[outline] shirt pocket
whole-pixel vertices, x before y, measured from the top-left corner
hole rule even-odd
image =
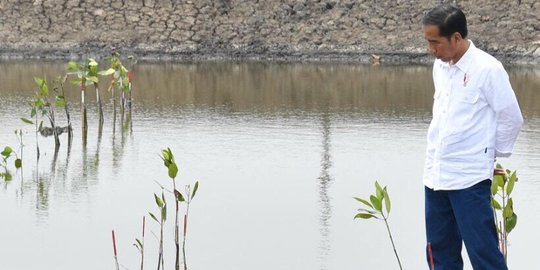
[[[477,103],[480,97],[480,95],[479,91],[477,91],[470,89],[462,88],[456,95],[456,99],[457,101],[469,104],[473,104]]]

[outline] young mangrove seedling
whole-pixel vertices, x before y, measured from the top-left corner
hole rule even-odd
[[[160,218],[158,219],[153,213],[149,212],[149,214],[160,226],[159,248],[158,253],[158,263],[157,270],[164,269],[163,245],[163,230],[165,222],[167,218],[167,206],[163,190],[161,196],[162,197],[160,197],[155,194],[154,193],[154,198],[157,205],[159,209],[160,214]]]
[[[180,260],[179,251],[179,223],[178,218],[180,197],[183,195],[177,190],[176,185],[176,178],[178,171],[178,167],[175,161],[174,156],[170,148],[162,150],[161,157],[164,163],[164,165],[168,170],[168,175],[171,179],[173,184],[173,191],[175,198],[175,223],[174,228],[175,232],[174,237],[176,251],[175,253],[176,257],[175,264],[175,269],[179,270],[179,264],[180,266],[179,258]]]
[[[93,58],[89,58],[85,61],[78,63],[71,60],[68,64],[68,71],[67,75],[74,75],[78,77],[71,81],[72,83],[80,86],[81,94],[81,115],[82,135],[83,145],[86,145],[87,141],[87,133],[88,129],[86,108],[85,97],[86,88],[99,82],[97,75],[97,70],[98,64]]]
[[[49,100],[49,88],[46,80],[41,78],[35,77],[34,80],[38,88],[34,96],[34,100],[30,103],[31,107],[31,118],[35,118],[36,134],[37,157],[39,161],[39,150],[37,134],[38,132],[42,135],[46,137],[54,134],[55,144],[55,152],[58,151],[60,145],[59,136],[63,131],[62,127],[57,127],[55,117],[55,106],[58,104],[62,104],[57,102],[53,105]],[[47,117],[51,125],[51,128],[43,127],[43,121],[40,122],[38,127],[38,112],[43,116]],[[25,118],[21,118],[22,121],[29,124],[35,124],[30,120]]]
[[[514,204],[511,195],[515,184],[518,180],[517,171],[512,171],[508,169],[505,170],[498,162],[496,165],[495,174],[492,182],[491,191],[492,196],[491,199],[491,204],[494,211],[494,216],[499,239],[501,253],[504,255],[505,261],[507,261],[508,249],[508,235],[515,227],[517,223],[517,216],[514,210]],[[500,199],[500,202],[496,199]]]
[[[145,225],[145,216],[143,216],[142,227],[142,235],[141,239],[135,239],[136,241],[133,245],[137,248],[141,256],[141,258],[140,269],[143,270],[144,268],[144,251]]]
[[[186,250],[185,247],[187,235],[187,230],[189,211],[191,202],[194,197],[195,196],[199,186],[199,182],[197,181],[196,180],[192,193],[191,190],[190,185],[186,185],[185,188],[185,194],[187,194],[187,196],[185,199],[181,196],[178,198],[182,200],[180,201],[185,201],[187,206],[186,207],[186,211],[184,217],[183,239],[183,252],[184,270],[188,270],[187,269]]]
[[[164,163],[164,165],[168,170],[168,176],[172,179],[173,185],[173,189],[175,200],[175,235],[176,257],[175,269],[178,270],[180,269],[180,262],[179,253],[180,249],[179,242],[179,203],[183,202],[186,203],[186,212],[184,213],[183,224],[183,237],[182,250],[184,266],[184,270],[187,270],[187,264],[185,248],[186,240],[186,236],[188,221],[189,210],[190,204],[195,195],[197,191],[199,186],[199,182],[197,180],[192,191],[190,185],[185,185],[185,193],[183,194],[177,189],[176,180],[175,181],[178,171],[178,167],[174,158],[174,156],[170,148],[162,150],[161,157]]]
[[[15,164],[16,168],[22,168],[23,152],[24,145],[23,140],[23,133],[22,129],[19,129],[14,131],[17,138],[19,142],[19,152],[20,154],[15,161]]]
[[[111,92],[111,96],[113,103],[113,128],[115,128],[116,122],[116,90],[120,90],[122,94],[121,107],[121,116],[122,122],[124,115],[124,106],[125,102],[124,97],[125,97],[124,92],[129,89],[129,85],[128,70],[122,63],[120,59],[120,55],[114,51],[108,59],[110,63],[110,68],[99,72],[99,75],[104,76],[111,76],[111,81],[107,91]]]
[[[113,253],[115,262],[116,270],[119,270],[119,265],[118,261],[117,252],[116,242],[115,233],[113,229],[112,231],[112,235],[113,249]]]
[[[2,178],[6,181],[11,181],[12,179],[12,175],[8,168],[8,159],[12,157],[13,156],[15,156],[14,166],[18,169],[22,166],[22,160],[17,157],[15,152],[13,151],[11,147],[7,146],[6,146],[2,152],[0,154],[2,159],[0,163],[0,168],[2,168],[3,172],[0,172],[0,178]]]
[[[65,112],[67,121],[68,139],[68,152],[70,148],[71,150],[71,146],[73,135],[71,120],[67,100],[65,96],[65,90],[64,86],[67,79],[67,75],[63,75],[65,76],[59,76],[54,82],[55,87],[54,90],[57,94],[56,99],[56,106],[59,107],[63,107]]]
[[[369,208],[359,208],[357,213],[354,218],[368,219],[373,218],[384,221],[393,249],[395,255],[400,269],[403,269],[397,252],[389,226],[388,222],[388,218],[390,213],[391,207],[391,202],[389,196],[386,185],[383,189],[376,180],[375,184],[376,192],[374,195],[370,195],[369,201],[358,197],[353,198]],[[384,210],[383,207],[383,202],[384,204]]]

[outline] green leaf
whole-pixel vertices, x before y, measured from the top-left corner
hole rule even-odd
[[[354,199],[366,205],[367,206],[371,207],[369,208],[374,208],[371,203],[370,204],[367,200],[361,199],[363,198],[354,197]]]
[[[375,181],[376,193],[376,197],[380,200],[382,201],[383,195],[384,197],[383,188],[379,185],[378,181]]]
[[[501,169],[502,169],[502,165],[499,163],[497,163],[496,166],[496,168]]]
[[[177,190],[174,190],[175,197],[178,201],[182,202],[186,200],[185,199],[183,195]]]
[[[377,218],[375,215],[364,213],[359,213],[355,215],[354,219],[360,218],[364,219]]]
[[[22,160],[18,158],[18,159],[15,160],[15,167],[18,169],[22,167]]]
[[[495,175],[493,180],[498,187],[504,188],[504,180],[502,175]]]
[[[514,229],[517,223],[517,216],[514,212],[506,221],[506,232],[509,233]]]
[[[5,181],[10,181],[12,180],[12,176],[10,172],[7,171],[3,174]]]
[[[512,216],[513,214],[513,200],[510,198],[508,201],[508,203],[503,210],[503,216],[504,218],[508,218]]]
[[[370,198],[370,200],[375,209],[376,210],[380,212],[382,211],[382,203],[378,198],[373,195],[371,195]]]
[[[158,221],[158,220],[154,214],[150,212],[149,213],[149,214],[151,217],[152,218],[157,222],[160,223],[160,221]]]
[[[373,214],[375,215],[379,213],[377,212],[372,210],[361,208],[360,209],[359,207],[358,212],[363,212]]]
[[[48,96],[49,90],[48,92],[48,87],[45,80],[41,78],[35,77],[34,76],[34,80],[37,86],[39,87],[40,91],[40,95],[43,96]]]
[[[197,180],[196,183],[195,183],[191,198],[192,200],[195,196],[199,186],[199,182]]]
[[[161,207],[161,218],[162,222],[165,222],[167,218],[167,207],[163,207],[162,209]]]
[[[386,186],[383,190],[384,194],[385,208],[386,206],[387,213],[390,213],[391,209],[391,203],[387,190]]]
[[[143,248],[143,244],[141,240],[137,239],[136,240],[136,241],[140,248]]]
[[[154,195],[156,204],[157,204],[159,208],[163,208],[164,204],[163,200],[160,198],[155,194]]]
[[[496,200],[492,197],[491,200],[491,204],[494,209],[501,210],[502,208],[498,201]]]
[[[76,85],[80,85],[81,84],[81,80],[79,79],[74,79],[70,80],[70,83]]]
[[[38,130],[42,130],[43,126],[43,121],[40,121],[40,123],[38,129]]]
[[[55,105],[58,107],[65,107],[65,100],[64,96],[56,96]]]
[[[91,66],[96,66],[99,64],[95,61],[96,60],[92,58],[88,58],[88,62],[89,60],[88,65]]]
[[[177,165],[174,162],[170,164],[168,168],[168,174],[170,178],[175,179],[177,175],[178,171]]]
[[[31,117],[34,118],[32,117],[36,116],[37,112],[36,113],[36,109],[34,106],[31,111]]]
[[[20,118],[23,122],[28,124],[32,124],[34,123],[30,120],[25,118]]]
[[[69,61],[68,64],[68,71],[76,71],[80,68],[78,68],[78,63],[73,61]]]
[[[112,68],[107,69],[109,70],[104,70],[99,72],[98,74],[102,76],[106,76],[111,75],[115,73],[115,70]]]
[[[491,193],[493,197],[496,193],[497,195],[498,189],[498,184],[495,180],[496,176],[495,175],[494,179],[491,184]]]
[[[13,151],[11,147],[7,146],[6,146],[2,152],[0,154],[4,156],[5,157],[6,157],[10,156]]]
[[[99,83],[99,81],[98,77],[94,76],[88,76],[87,78],[86,76],[86,80],[91,82],[94,83]]]
[[[508,181],[506,189],[506,192],[509,196],[512,192],[516,181],[517,181],[517,177],[516,172],[518,171],[514,171],[511,175],[509,181]]]

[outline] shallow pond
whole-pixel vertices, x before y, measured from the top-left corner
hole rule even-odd
[[[133,115],[131,125],[122,126],[119,117],[113,129],[110,94],[101,89],[106,102],[104,131],[99,137],[94,91],[87,91],[89,124],[88,143],[83,148],[80,129],[79,92],[73,85],[67,88],[75,132],[72,149],[68,153],[66,135],[62,135],[60,152],[55,157],[53,139],[38,137],[42,156],[37,164],[34,127],[19,120],[30,115],[29,101],[33,94],[33,76],[45,76],[50,79],[64,72],[65,64],[54,62],[0,62],[0,146],[9,145],[18,150],[19,144],[13,130],[23,129],[24,166],[10,182],[0,182],[0,268],[8,270],[57,269],[114,269],[111,230],[116,230],[121,269],[139,269],[138,252],[133,244],[140,236],[142,216],[156,211],[153,193],[161,193],[158,183],[168,188],[172,186],[159,155],[162,148],[171,147],[180,168],[178,180],[181,185],[200,181],[199,191],[191,206],[186,248],[189,270],[227,269],[233,270],[272,269],[398,269],[383,223],[373,220],[352,220],[358,205],[352,196],[364,197],[373,192],[375,179],[388,187],[393,204],[390,222],[397,248],[405,269],[427,269],[424,259],[424,227],[422,174],[426,133],[431,114],[432,93],[431,70],[430,66],[363,66],[347,64],[237,63],[146,63],[135,66]],[[540,109],[540,69],[512,67],[509,72],[526,120],[512,158],[500,160],[507,167],[518,170],[520,180],[514,190],[515,210],[519,217],[516,229],[510,235],[509,264],[512,269],[532,269],[540,267],[535,244],[540,238]],[[156,268],[158,225],[147,217],[145,269]],[[169,208],[165,249],[166,269],[174,269],[173,208]],[[65,116],[58,111],[58,121],[65,124]]]

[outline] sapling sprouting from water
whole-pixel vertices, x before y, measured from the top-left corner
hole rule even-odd
[[[161,196],[162,197],[160,197],[155,194],[154,193],[154,198],[157,205],[159,209],[160,214],[160,218],[158,219],[153,213],[149,212],[149,214],[160,226],[159,246],[158,257],[158,263],[157,270],[164,269],[163,246],[163,230],[165,222],[167,218],[167,206],[163,190]]]
[[[2,171],[0,171],[0,178],[2,178],[6,181],[10,181],[12,180],[12,176],[8,168],[8,161],[11,157],[15,156],[15,159],[14,164],[17,169],[21,168],[22,165],[22,161],[12,149],[11,147],[7,146],[6,146],[0,154],[1,158],[0,165],[0,169],[1,167]]]
[[[143,270],[144,268],[144,249],[145,231],[145,216],[143,216],[142,227],[142,235],[141,239],[135,239],[136,241],[134,244],[134,245],[138,250],[141,256],[140,269]]]
[[[99,82],[99,81],[96,75],[93,71],[97,73],[97,69],[98,63],[94,59],[90,58],[79,63],[72,61],[68,62],[68,71],[67,75],[75,75],[78,77],[70,82],[79,86],[80,86],[81,94],[81,117],[82,135],[83,145],[86,145],[87,141],[87,133],[88,129],[86,108],[85,97],[86,87],[94,84]]]
[[[393,249],[395,255],[400,269],[403,269],[397,252],[389,226],[388,222],[388,218],[390,213],[391,207],[391,203],[387,189],[387,187],[382,188],[376,180],[375,184],[376,192],[374,195],[370,195],[369,201],[358,197],[354,197],[354,199],[362,203],[364,207],[358,209],[358,213],[356,214],[354,218],[368,219],[373,218],[384,221]]]
[[[49,101],[49,88],[46,80],[41,78],[36,77],[34,80],[38,88],[34,96],[34,100],[30,103],[31,107],[31,118],[35,118],[36,134],[37,157],[39,160],[39,149],[37,136],[37,132],[41,133],[44,136],[54,135],[55,143],[55,151],[57,151],[60,145],[59,134],[63,131],[61,127],[57,127],[55,117],[55,107],[59,105],[59,103],[57,97],[54,104]],[[42,120],[38,127],[38,115],[44,116],[47,117],[51,125],[51,128],[44,128]],[[22,121],[29,124],[35,124],[30,120],[25,118],[21,118]]]
[[[111,81],[107,91],[111,92],[111,96],[113,103],[113,128],[115,128],[116,122],[116,90],[120,90],[122,95],[121,106],[121,118],[123,121],[124,113],[125,95],[124,93],[129,90],[130,85],[129,84],[128,69],[121,63],[120,56],[117,52],[113,52],[108,59],[110,63],[110,68],[99,72],[99,75],[104,76],[111,76]]]
[[[508,235],[515,227],[517,223],[517,216],[514,210],[514,204],[511,196],[514,186],[518,179],[517,175],[517,171],[506,170],[499,164],[497,164],[491,188],[491,204],[494,210],[494,216],[499,239],[501,253],[504,255],[505,261],[507,261],[508,247]]]
[[[179,202],[186,202],[186,211],[184,215],[183,222],[183,237],[182,250],[184,266],[184,270],[187,270],[187,264],[185,248],[186,240],[186,236],[188,221],[189,210],[190,204],[196,193],[199,185],[198,181],[196,182],[192,192],[190,185],[185,185],[184,194],[177,189],[176,181],[176,177],[178,172],[178,167],[174,158],[174,156],[170,148],[162,149],[162,153],[161,157],[164,163],[164,165],[168,170],[168,176],[172,179],[173,185],[173,189],[175,200],[175,235],[176,257],[175,269],[179,270],[180,266],[179,257],[179,221],[178,217],[179,213]]]
[[[68,149],[71,149],[71,146],[73,135],[71,120],[67,100],[65,96],[65,91],[64,86],[67,79],[67,75],[63,75],[65,76],[59,76],[55,81],[55,86],[54,90],[57,94],[56,99],[56,106],[59,107],[63,107],[65,112],[67,121],[68,139]]]
[[[113,252],[115,263],[116,270],[119,270],[119,266],[117,253],[116,240],[115,233],[113,229],[112,231],[112,236],[113,248]]]
[[[185,194],[187,194],[187,197],[185,198],[180,197],[184,202],[184,198],[187,206],[186,207],[186,211],[184,217],[183,239],[183,254],[184,266],[184,270],[187,270],[186,250],[185,247],[187,234],[187,230],[189,211],[190,205],[192,200],[196,194],[197,191],[199,186],[199,182],[197,181],[196,181],[192,192],[190,186],[191,185],[186,185],[185,188]]]
[[[175,219],[174,232],[175,230],[174,238],[176,251],[175,253],[176,257],[175,264],[175,269],[179,270],[180,261],[179,250],[180,250],[179,245],[179,220],[178,222],[179,205],[180,199],[183,195],[177,190],[176,185],[176,177],[178,172],[178,168],[175,161],[174,156],[170,148],[162,149],[162,153],[161,157],[164,163],[164,165],[168,170],[168,176],[172,179],[173,187],[173,191],[175,198]]]

